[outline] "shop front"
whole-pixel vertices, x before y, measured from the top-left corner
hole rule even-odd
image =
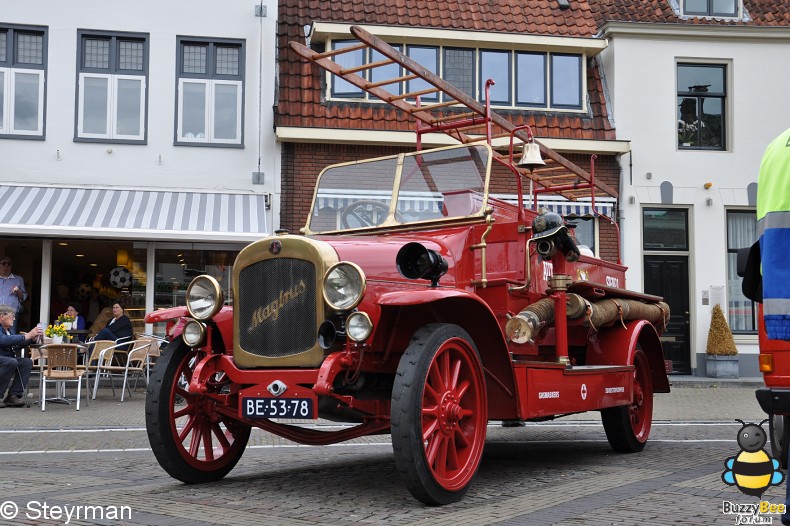
[[[50,323],[71,304],[78,308],[89,329],[104,308],[120,301],[133,323],[135,332],[163,335],[166,327],[144,325],[144,313],[157,309],[185,304],[185,291],[192,278],[200,274],[213,275],[229,293],[232,267],[238,252],[247,244],[267,234],[265,195],[256,194],[216,194],[192,192],[164,192],[106,189],[0,186],[0,226],[6,234],[0,241],[0,254],[14,259],[13,272],[24,279],[29,297],[19,320],[19,330],[26,330],[39,322]]]

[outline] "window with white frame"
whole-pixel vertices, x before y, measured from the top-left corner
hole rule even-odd
[[[221,40],[190,37],[178,37],[178,87],[177,124],[175,144],[186,145],[243,147],[243,139],[244,40]]]
[[[688,15],[701,16],[736,17],[740,6],[740,0],[683,0],[683,14]]]
[[[145,143],[146,137],[148,50],[148,34],[82,31],[78,33],[79,48],[76,141]]]
[[[755,303],[744,296],[741,285],[743,280],[737,274],[737,253],[738,249],[750,247],[757,239],[756,220],[755,210],[727,210],[727,272],[728,322],[733,333],[755,334],[757,330],[757,308]]]
[[[47,28],[31,26],[5,25],[0,24],[0,138],[23,138],[44,139],[44,96],[47,59]]]
[[[422,66],[481,102],[485,101],[486,80],[491,79],[495,82],[490,88],[491,104],[498,107],[529,107],[538,109],[583,110],[586,81],[583,65],[584,56],[580,54],[520,51],[511,49],[465,48],[446,46],[406,45],[392,45]],[[345,53],[335,55],[333,59],[344,69],[350,69],[374,63],[382,59],[377,52],[366,49],[356,49]],[[334,99],[378,100],[345,80],[331,76],[329,83],[329,95]],[[396,93],[417,93],[429,90],[433,87],[421,79],[411,79],[384,86],[388,91]],[[382,78],[379,68],[359,69],[358,74],[370,82],[378,82],[374,77]],[[356,46],[360,43],[355,40],[335,40],[330,43],[333,51]],[[420,93],[421,102],[439,102],[439,95],[432,92]],[[399,75],[392,74],[387,78],[395,78]],[[396,65],[388,65],[395,71]]]

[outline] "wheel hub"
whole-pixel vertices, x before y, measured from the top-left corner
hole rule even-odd
[[[462,418],[462,408],[455,396],[450,392],[446,392],[442,398],[439,409],[439,421],[443,434],[450,435],[458,428],[458,423]]]

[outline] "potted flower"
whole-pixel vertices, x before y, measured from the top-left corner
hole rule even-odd
[[[52,343],[58,344],[63,342],[64,338],[68,336],[67,330],[64,324],[55,324],[53,325],[48,325],[45,331],[45,336],[46,336],[52,339]]]
[[[733,336],[727,323],[720,305],[716,304],[712,310],[711,323],[708,335],[706,351],[706,362],[707,376],[715,378],[739,378],[739,370],[738,351]]]
[[[72,329],[73,322],[75,321],[75,317],[65,313],[58,315],[57,319],[57,323],[65,326],[66,330]]]

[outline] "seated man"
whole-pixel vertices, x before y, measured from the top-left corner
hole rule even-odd
[[[28,358],[16,357],[16,351],[34,342],[43,335],[43,330],[39,327],[34,328],[25,335],[16,334],[13,329],[16,313],[15,309],[8,305],[0,305],[0,396],[5,393],[10,381],[11,383],[8,396],[0,403],[0,407],[21,407],[25,405],[23,397],[25,388],[28,384],[33,362]]]

